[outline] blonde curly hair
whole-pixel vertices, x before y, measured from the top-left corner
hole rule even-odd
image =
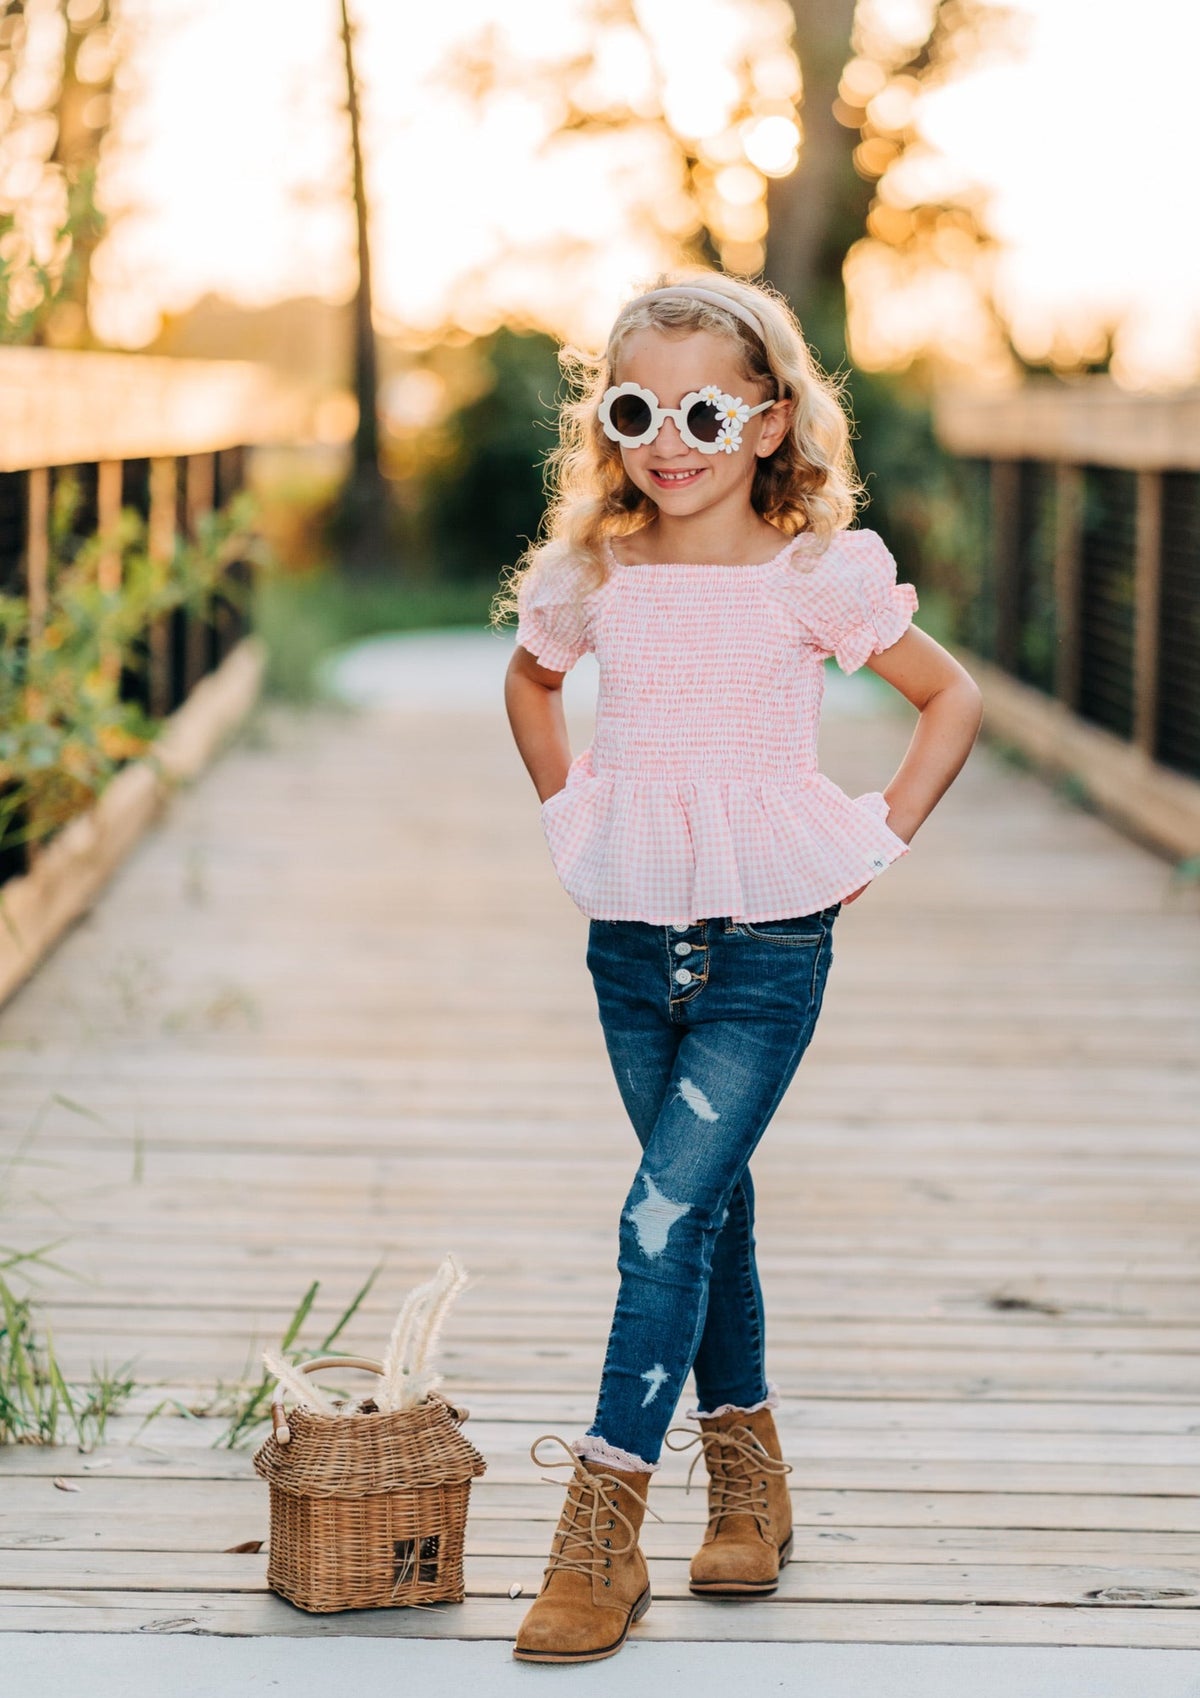
[[[506,573],[492,606],[492,625],[501,625],[517,614],[520,589],[527,578],[545,580],[571,565],[571,597],[581,599],[605,583],[610,570],[603,547],[608,538],[636,532],[654,516],[654,502],[626,476],[619,445],[605,435],[598,419],[598,405],[609,386],[626,337],[648,327],[670,333],[713,332],[736,341],[745,378],[774,386],[774,398],[796,401],[790,428],[777,450],[758,461],[751,492],[753,508],[788,538],[806,530],[824,546],[853,520],[861,490],[850,446],[850,424],[842,405],[842,384],[822,372],[786,299],[768,284],[749,282],[706,269],[661,276],[651,289],[692,286],[730,299],[731,307],[686,295],[632,298],[618,314],[603,354],[589,355],[568,346],[558,355],[570,388],[561,409],[559,442],[546,459],[547,506],[538,538]],[[738,316],[738,308],[760,321],[763,339]]]

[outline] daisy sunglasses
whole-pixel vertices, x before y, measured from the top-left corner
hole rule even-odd
[[[607,437],[627,448],[638,447],[654,442],[666,417],[674,419],[684,444],[704,454],[731,453],[740,448],[742,427],[747,420],[777,404],[773,399],[752,407],[713,384],[684,396],[678,409],[663,407],[654,393],[630,381],[607,389],[598,407],[598,417]]]

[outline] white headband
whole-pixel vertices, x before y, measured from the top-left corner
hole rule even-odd
[[[766,346],[766,337],[762,323],[749,309],[722,293],[690,284],[684,284],[657,289],[636,299],[630,306],[655,299],[680,296],[701,300],[727,310],[749,327]]]

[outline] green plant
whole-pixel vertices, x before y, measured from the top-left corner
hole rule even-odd
[[[149,547],[146,522],[130,509],[123,513],[117,537],[93,536],[69,552],[79,492],[64,478],[56,495],[51,539],[58,558],[50,576],[48,605],[39,629],[33,629],[27,599],[0,595],[0,852],[44,839],[93,803],[116,772],[133,757],[152,757],[158,722],[136,702],[122,698],[122,673],[136,667],[147,629],[179,607],[201,614],[217,593],[235,605],[248,601],[248,588],[228,572],[233,561],[264,559],[253,530],[253,500],[243,494],[200,522],[194,539],[179,539],[170,558],[158,559]],[[120,558],[119,584],[108,589],[101,567],[110,552]]]
[[[332,1328],[312,1351],[295,1348],[295,1341],[319,1291],[319,1281],[313,1281],[297,1308],[281,1341],[280,1354],[294,1365],[320,1357],[330,1350],[369,1293],[383,1267],[378,1263]],[[251,1439],[255,1431],[267,1418],[266,1411],[275,1382],[273,1377],[265,1372],[256,1385],[245,1387],[235,1399],[229,1427],[214,1443],[218,1448],[235,1448]]]
[[[268,1372],[253,1380],[251,1365],[257,1354],[257,1347],[252,1343],[242,1377],[230,1384],[219,1380],[212,1396],[202,1403],[185,1405],[175,1398],[163,1399],[145,1416],[138,1433],[161,1414],[169,1412],[193,1418],[222,1417],[228,1424],[213,1442],[213,1448],[237,1449],[249,1443],[269,1418],[269,1401],[276,1381]],[[281,1339],[278,1354],[294,1366],[327,1353],[336,1342],[372,1288],[383,1267],[377,1264],[330,1330],[313,1349],[303,1349],[295,1343],[320,1290],[320,1280],[313,1280],[298,1304]]]
[[[55,1356],[48,1326],[44,1343],[38,1339],[33,1321],[31,1298],[17,1296],[5,1279],[0,1282],[0,1443],[30,1442],[45,1444],[59,1443],[59,1429],[65,1415],[75,1419],[77,1433],[84,1442],[73,1398]]]
[[[45,1324],[39,1337],[31,1295],[19,1296],[6,1279],[0,1277],[0,1444],[25,1443],[53,1445],[61,1442],[60,1432],[69,1420],[80,1449],[89,1449],[103,1441],[109,1416],[117,1412],[133,1391],[135,1383],[129,1361],[113,1371],[106,1362],[102,1368],[93,1367],[90,1380],[83,1387],[69,1385],[55,1353],[51,1328]],[[38,1260],[38,1251],[17,1260]]]
[[[134,1363],[131,1359],[113,1370],[106,1361],[100,1368],[93,1365],[90,1378],[83,1388],[84,1400],[79,1413],[79,1420],[87,1440],[85,1449],[104,1442],[109,1416],[119,1413],[135,1390],[138,1383],[133,1372]]]
[[[115,1369],[94,1366],[85,1385],[69,1384],[56,1356],[51,1328],[45,1323],[39,1332],[35,1300],[29,1292],[18,1294],[8,1276],[14,1272],[28,1283],[38,1271],[47,1270],[73,1276],[70,1269],[50,1258],[65,1239],[23,1251],[7,1245],[0,1246],[0,1443],[58,1444],[64,1423],[70,1421],[80,1448],[89,1449],[104,1439],[109,1416],[119,1409],[134,1389],[130,1362]],[[6,1204],[13,1168],[28,1160],[27,1152],[51,1107],[56,1103],[95,1120],[101,1116],[55,1091],[44,1100],[26,1130],[0,1168],[0,1205]]]

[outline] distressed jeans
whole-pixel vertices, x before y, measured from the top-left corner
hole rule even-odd
[[[616,1466],[654,1468],[689,1371],[694,1369],[700,1411],[753,1407],[768,1402],[762,1294],[755,1260],[754,1195],[748,1164],[812,1038],[832,957],[832,931],[841,903],[808,915],[751,924],[713,917],[680,928],[633,921],[591,921],[587,955],[605,1040],[620,1094],[643,1151],[621,1214],[618,1262],[620,1282],[593,1425],[576,1446],[582,1455]]]

